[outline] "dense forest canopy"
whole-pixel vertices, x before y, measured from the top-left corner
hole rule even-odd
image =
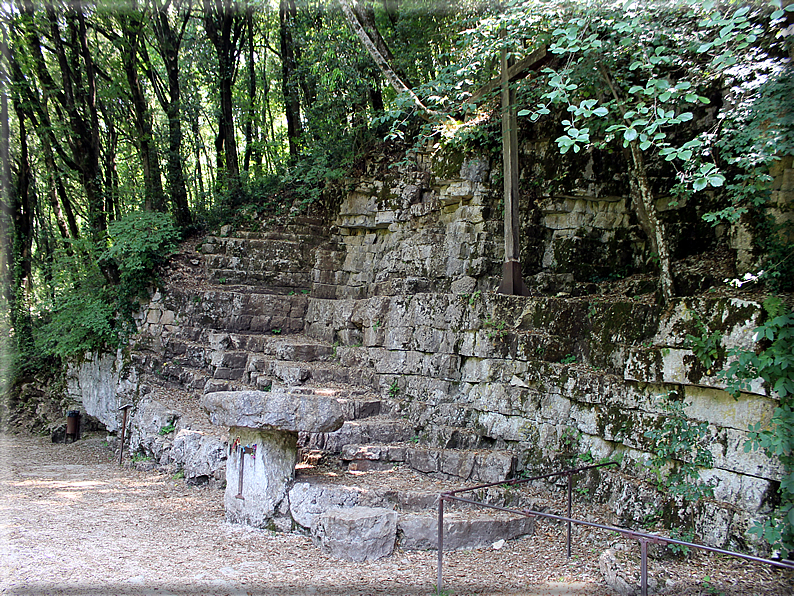
[[[520,119],[557,127],[560,153],[597,149],[624,151],[630,164],[633,204],[658,261],[665,299],[674,295],[664,228],[656,214],[647,163],[659,159],[668,163],[677,197],[719,196],[719,207],[708,215],[715,223],[745,218],[758,228],[767,279],[777,288],[790,288],[792,263],[788,219],[769,209],[770,171],[777,160],[792,153],[791,25],[794,8],[781,2],[562,2],[557,0],[430,2],[418,0],[254,1],[246,0],[130,0],[122,3],[13,1],[2,5],[3,263],[10,326],[22,373],[85,350],[116,345],[127,331],[134,302],[150,283],[157,263],[187,234],[233,219],[249,209],[289,214],[329,199],[336,182],[353,172],[357,159],[385,138],[405,149],[434,142],[464,150],[499,151],[498,92],[477,92],[497,75],[502,52],[515,62],[545,47],[550,58],[542,69],[514,81]],[[718,114],[706,128],[695,126],[706,105]]]

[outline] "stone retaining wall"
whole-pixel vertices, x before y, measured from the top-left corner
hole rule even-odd
[[[753,348],[752,330],[761,316],[760,304],[738,300],[704,299],[683,300],[662,315],[656,307],[630,302],[569,301],[550,298],[525,298],[496,295],[419,294],[414,296],[375,297],[364,300],[308,300],[306,333],[319,339],[343,343],[336,351],[342,364],[353,366],[370,365],[378,372],[381,390],[397,385],[404,403],[403,416],[412,421],[420,439],[442,447],[489,446],[517,451],[520,470],[533,474],[609,458],[621,461],[623,486],[616,486],[617,477],[603,478],[605,485],[586,489],[614,502],[619,514],[635,524],[666,506],[658,493],[651,499],[639,492],[655,493],[648,483],[655,479],[645,462],[652,456],[653,442],[644,433],[660,426],[666,414],[661,397],[673,390],[688,403],[686,413],[692,424],[708,423],[708,447],[714,458],[714,468],[703,471],[703,481],[713,481],[715,500],[699,512],[701,523],[716,542],[749,539],[744,534],[751,520],[768,510],[768,501],[780,476],[780,468],[759,452],[743,452],[749,424],[768,422],[777,401],[758,384],[735,400],[724,391],[724,381],[708,374],[687,345],[686,334],[700,335],[695,320],[722,332],[722,348]],[[631,508],[628,503],[646,500],[646,506]],[[627,490],[635,496],[621,505]]]

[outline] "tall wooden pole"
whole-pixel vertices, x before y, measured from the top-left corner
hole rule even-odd
[[[519,224],[519,197],[518,190],[519,178],[517,120],[515,105],[515,91],[509,88],[509,67],[506,47],[502,48],[501,58],[501,86],[502,132],[504,185],[504,214],[505,258],[502,281],[498,289],[498,293],[526,296],[530,295],[523,281],[520,262]]]

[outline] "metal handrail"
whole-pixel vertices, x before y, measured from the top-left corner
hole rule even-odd
[[[618,533],[628,539],[636,539],[641,545],[641,584],[642,596],[648,595],[647,569],[647,543],[671,544],[698,549],[719,554],[730,556],[786,569],[794,570],[794,562],[778,561],[763,558],[700,544],[674,539],[669,537],[571,518],[572,490],[572,479],[574,474],[584,471],[609,465],[618,465],[614,461],[535,477],[487,484],[441,493],[439,497],[438,514],[438,556],[437,593],[440,594],[443,588],[443,517],[445,501],[457,501],[469,504],[530,517],[539,517],[567,522],[567,557],[571,558],[571,525],[576,524]],[[518,510],[459,497],[459,493],[468,492],[494,486],[500,486],[517,484],[554,477],[557,476],[568,476],[568,517],[528,509]]]

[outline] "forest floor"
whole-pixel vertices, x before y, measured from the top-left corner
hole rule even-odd
[[[437,552],[396,550],[391,556],[374,562],[354,563],[332,559],[303,535],[274,533],[225,522],[222,489],[187,485],[182,479],[117,464],[118,455],[100,434],[89,435],[73,444],[52,444],[49,439],[22,433],[0,434],[0,593],[24,595],[53,594],[240,594],[317,595],[346,594],[435,595]],[[599,555],[610,547],[625,567],[622,572],[629,581],[638,581],[639,559],[637,544],[613,535],[576,532],[571,560],[565,557],[564,527],[539,521],[536,534],[492,548],[444,553],[444,594],[535,595],[573,595],[606,596],[610,593],[599,570]],[[794,575],[736,559],[697,554],[685,560],[650,560],[649,567],[654,593],[697,594],[785,595],[794,593]],[[594,511],[594,504],[577,503],[573,517]]]

